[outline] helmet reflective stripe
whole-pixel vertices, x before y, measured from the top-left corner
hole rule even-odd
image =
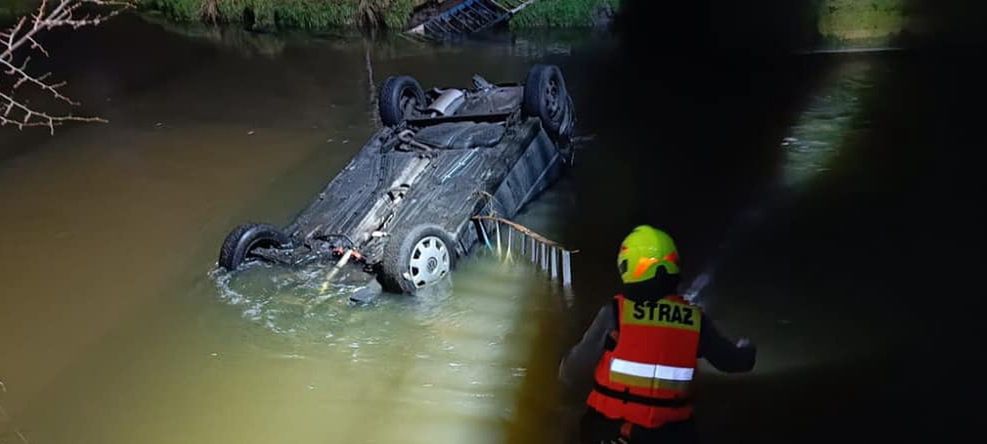
[[[615,358],[610,362],[610,379],[631,386],[646,388],[658,388],[676,390],[685,390],[693,377],[694,369],[690,368],[647,364]]]
[[[652,265],[654,265],[660,262],[659,259],[651,257],[643,257],[639,259],[637,264],[633,272],[633,277],[638,278],[642,277]]]

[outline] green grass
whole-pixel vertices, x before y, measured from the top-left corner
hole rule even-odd
[[[359,25],[369,9],[379,24],[389,28],[403,28],[415,4],[417,0],[158,0],[141,0],[142,9],[160,12],[170,19],[178,22],[207,21],[213,20],[223,23],[241,23],[244,19],[244,10],[252,11],[255,28],[321,29]]]
[[[407,23],[407,21],[411,14],[413,9],[420,3],[413,0],[396,0],[391,9],[391,13],[386,16],[386,20],[389,27],[394,28],[403,28]]]
[[[513,28],[558,27],[576,27],[591,26],[593,15],[597,8],[603,6],[610,6],[615,12],[618,8],[621,0],[538,0],[513,18],[510,23]]]
[[[357,3],[352,1],[320,2],[305,0],[281,0],[272,5],[270,1],[258,0],[253,0],[255,11],[260,18],[263,13],[266,23],[275,25],[279,27],[309,29],[317,29],[338,26],[350,25],[357,10]]]
[[[822,36],[844,40],[867,39],[893,36],[902,30],[905,25],[904,0],[821,0],[819,7],[818,31]]]

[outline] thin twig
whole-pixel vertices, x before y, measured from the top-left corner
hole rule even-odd
[[[0,106],[5,110],[0,116],[0,126],[5,126],[10,125],[22,129],[29,127],[48,127],[52,135],[54,131],[54,127],[70,121],[83,122],[107,122],[106,120],[98,117],[87,117],[75,116],[71,114],[62,116],[52,116],[46,113],[34,110],[14,100],[9,96],[0,92]],[[15,110],[21,113],[20,118],[9,118]]]
[[[0,69],[5,76],[11,77],[8,88],[0,90],[0,126],[13,126],[19,129],[30,127],[47,127],[52,134],[55,127],[69,121],[84,122],[107,122],[103,118],[76,116],[71,113],[64,115],[56,115],[31,107],[28,102],[16,99],[15,92],[24,86],[31,86],[60,102],[73,106],[80,105],[60,91],[68,82],[49,80],[52,73],[34,74],[30,71],[31,55],[26,55],[19,61],[18,50],[25,46],[28,51],[34,50],[49,58],[49,53],[36,38],[45,31],[60,27],[76,29],[87,26],[95,26],[134,6],[134,0],[43,0],[32,14],[22,17],[9,29],[0,31]],[[86,5],[93,6],[101,12],[77,15],[78,10]]]

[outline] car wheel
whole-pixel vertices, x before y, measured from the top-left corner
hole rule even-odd
[[[422,224],[405,231],[392,232],[385,248],[378,279],[385,290],[389,292],[414,294],[418,289],[437,283],[446,277],[455,265],[456,254],[452,238],[439,226],[428,224]]]
[[[218,262],[221,267],[231,271],[236,269],[247,260],[251,258],[250,251],[260,247],[289,247],[291,243],[290,238],[278,228],[268,224],[247,223],[238,226],[229,233],[224,241],[220,251]]]
[[[535,65],[530,69],[524,86],[523,109],[524,116],[540,118],[543,127],[551,136],[556,137],[560,136],[569,110],[570,101],[561,71],[556,65]]]
[[[379,112],[382,123],[387,126],[394,126],[404,121],[416,108],[425,106],[426,102],[425,94],[420,85],[414,78],[407,76],[395,76],[387,79],[380,91],[378,100]]]

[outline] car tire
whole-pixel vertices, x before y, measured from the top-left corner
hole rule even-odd
[[[382,122],[385,126],[395,126],[404,121],[408,116],[408,112],[416,107],[424,107],[426,103],[425,94],[417,80],[409,76],[394,76],[387,79],[380,91],[378,99],[379,114]]]
[[[540,65],[535,65],[529,70],[524,87],[522,110],[526,117],[538,117],[541,121],[543,127],[549,135],[556,138],[560,136],[566,117],[569,112],[570,101],[561,70],[555,65]]]
[[[218,262],[219,266],[229,271],[235,270],[250,258],[250,252],[254,249],[260,247],[269,247],[273,246],[286,248],[290,246],[291,242],[290,238],[277,227],[267,224],[246,223],[236,227],[226,237],[221,247]]]
[[[438,226],[430,224],[421,224],[406,230],[398,230],[390,234],[383,256],[377,276],[380,283],[386,292],[413,294],[419,289],[433,284],[445,278],[455,266],[456,256],[455,244],[451,236]]]

